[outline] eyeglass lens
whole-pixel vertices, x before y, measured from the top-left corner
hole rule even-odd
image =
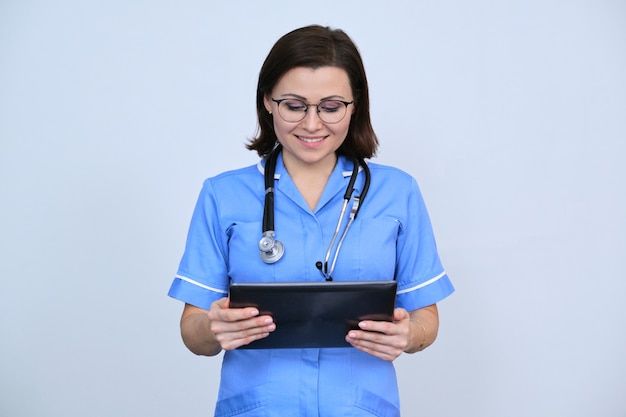
[[[316,107],[318,115],[323,122],[332,124],[341,121],[344,117],[347,111],[347,106],[345,102],[334,100],[329,100],[323,101],[316,105],[308,105],[301,100],[293,99],[281,100],[278,106],[279,115],[287,122],[298,122],[304,119],[308,111],[309,107]]]

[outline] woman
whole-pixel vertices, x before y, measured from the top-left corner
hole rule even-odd
[[[169,294],[185,303],[180,326],[185,345],[195,354],[213,356],[225,349],[216,416],[399,416],[400,405],[393,360],[403,353],[419,352],[434,342],[439,327],[436,303],[454,291],[437,254],[428,214],[414,178],[397,169],[368,162],[371,177],[369,192],[342,244],[333,267],[320,266],[333,235],[355,159],[372,158],[379,144],[370,123],[368,88],[364,68],[357,47],[343,31],[311,25],[286,34],[273,46],[260,71],[257,94],[258,136],[247,145],[263,158],[258,165],[227,172],[205,181],[191,223],[186,249]],[[265,281],[317,281],[332,277],[335,281],[374,280],[397,280],[398,286],[393,322],[361,321],[358,330],[349,331],[345,340],[353,347],[310,349],[236,349],[267,336],[277,328],[270,316],[261,316],[256,308],[229,308],[228,289],[230,282]],[[270,154],[277,156],[274,179],[276,234],[286,249],[280,261],[265,263],[259,253],[265,192],[263,172]],[[364,170],[358,172],[352,201],[364,191]]]

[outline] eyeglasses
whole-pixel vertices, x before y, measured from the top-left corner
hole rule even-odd
[[[332,124],[340,122],[346,115],[348,105],[353,104],[355,101],[325,100],[317,104],[308,104],[301,100],[297,99],[282,99],[278,100],[273,98],[271,100],[278,104],[278,112],[280,116],[285,122],[294,123],[302,121],[305,117],[308,111],[309,107],[316,107],[317,114],[324,123]]]

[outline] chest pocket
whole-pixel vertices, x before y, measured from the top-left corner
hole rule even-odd
[[[228,246],[228,272],[230,277],[234,278],[238,281],[247,281],[258,280],[261,269],[264,265],[260,258],[259,254],[258,243],[262,234],[262,226],[261,222],[243,222],[232,225],[228,232],[229,239]]]
[[[400,230],[400,223],[394,218],[371,218],[369,219],[358,219],[349,230],[339,253],[336,269],[336,276],[345,274],[352,277],[365,280],[385,280],[394,279],[396,262],[396,244]]]

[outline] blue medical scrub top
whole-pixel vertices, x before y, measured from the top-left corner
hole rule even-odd
[[[263,161],[256,165],[224,173],[205,181],[193,214],[185,250],[177,274],[168,293],[172,297],[207,310],[214,301],[227,295],[230,282],[285,281],[319,281],[323,279],[315,264],[324,258],[340,213],[346,187],[352,174],[353,164],[348,158],[340,157],[315,210],[311,211],[284,167],[281,154],[277,161],[275,177],[275,238],[285,243],[284,257],[274,264],[264,264],[259,255],[258,242],[261,237],[264,198]],[[391,363],[349,347],[345,348],[244,350],[225,351],[215,416],[399,416],[400,405],[395,370]],[[454,289],[440,262],[428,214],[416,181],[408,174],[395,168],[368,162],[371,173],[370,190],[341,247],[333,275],[334,281],[375,280],[396,280],[398,284],[396,306],[410,311],[436,303],[451,294]],[[364,172],[359,172],[353,195],[360,195],[364,182]]]

